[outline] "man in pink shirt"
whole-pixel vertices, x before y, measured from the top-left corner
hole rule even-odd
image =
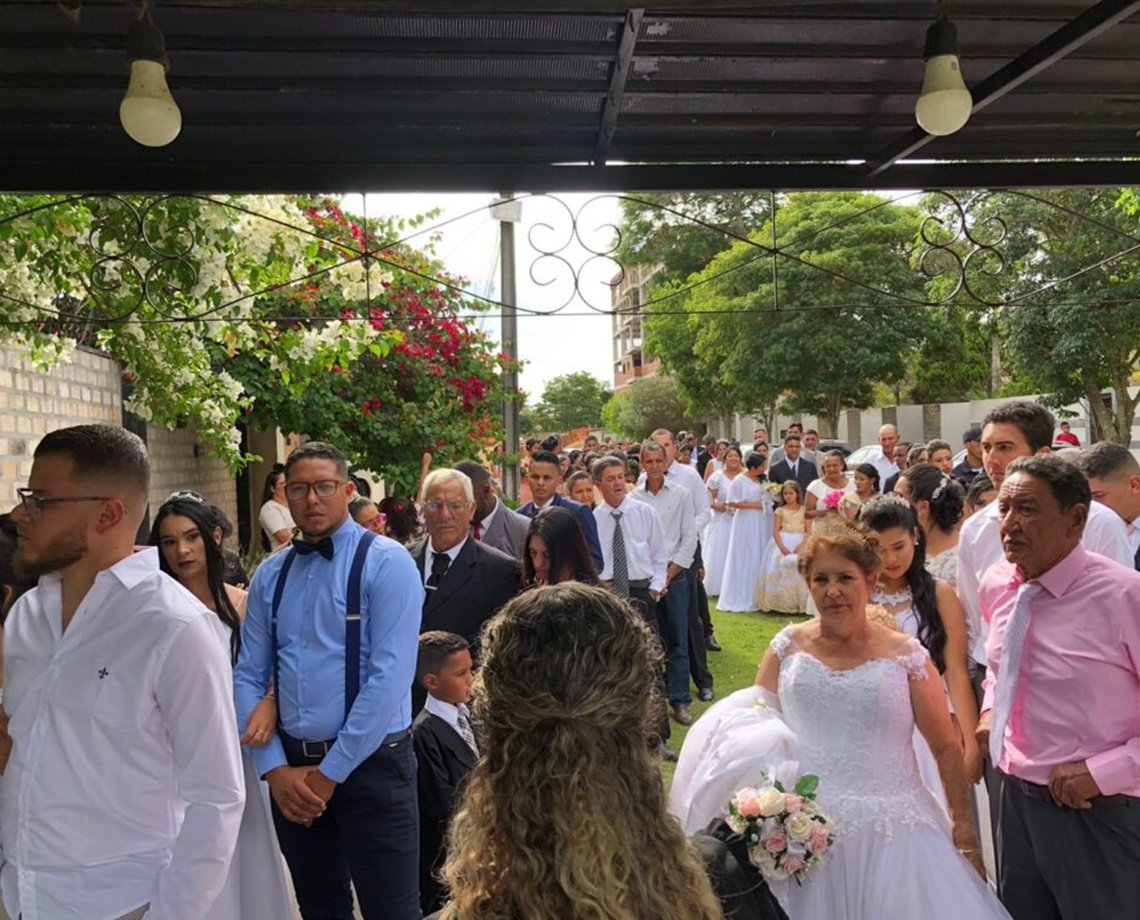
[[[1080,544],[1091,500],[1089,484],[1078,468],[1055,456],[1039,455],[1010,463],[998,497],[1000,529],[1005,559],[988,570],[978,590],[983,615],[991,625],[986,645],[987,676],[977,739],[1003,774],[999,832],[999,895],[1015,920],[1121,920],[1140,911],[1140,573],[1083,548]]]

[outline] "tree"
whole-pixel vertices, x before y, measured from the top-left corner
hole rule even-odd
[[[1006,271],[994,278],[1008,304],[999,310],[1008,354],[1019,380],[1046,394],[1045,402],[1056,407],[1084,399],[1102,436],[1128,445],[1140,395],[1132,395],[1128,388],[1140,357],[1140,266],[1133,252],[1140,227],[1137,189],[1056,189],[1047,193],[1001,192],[984,197],[977,206],[977,219],[1000,218],[1008,232],[1002,246]],[[1113,392],[1112,409],[1101,399],[1104,389]]]
[[[911,363],[913,381],[908,394],[915,403],[934,403],[969,400],[994,395],[990,378],[992,337],[980,311],[966,307],[947,306],[930,310],[923,338]]]
[[[622,436],[635,439],[646,439],[656,428],[665,428],[675,431],[687,428],[685,407],[672,380],[667,375],[657,374],[653,376],[633,381],[623,390],[616,392],[603,408],[602,414],[605,427]]]
[[[468,454],[501,435],[497,421],[505,359],[485,336],[460,318],[473,308],[430,255],[398,241],[403,232],[424,220],[352,219],[332,199],[177,196],[39,198],[0,197],[0,290],[4,290],[6,333],[44,366],[65,359],[77,340],[99,346],[121,362],[134,387],[129,408],[145,419],[172,427],[193,422],[204,442],[234,469],[243,465],[239,424],[262,423],[338,442],[353,462],[406,485],[414,485],[423,451],[435,447]]]
[[[693,351],[697,362],[704,359],[721,385],[737,387],[737,411],[761,409],[782,396],[788,410],[814,413],[825,419],[834,433],[842,408],[864,408],[873,402],[874,383],[901,381],[906,369],[906,356],[922,339],[926,318],[923,311],[904,304],[924,298],[919,278],[908,262],[918,227],[917,210],[886,203],[872,194],[846,193],[800,193],[789,195],[776,214],[777,243],[781,254],[776,271],[768,251],[773,232],[769,224],[714,258],[704,270],[689,280],[696,285],[686,296],[683,308],[698,325]]]
[[[539,403],[535,406],[533,416],[536,423],[544,429],[566,431],[580,427],[599,427],[602,419],[602,408],[611,395],[607,387],[588,372],[580,371],[554,377],[548,381]]]

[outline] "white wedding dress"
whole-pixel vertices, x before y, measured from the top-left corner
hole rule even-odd
[[[780,661],[778,709],[756,707],[762,694],[757,687],[740,691],[714,705],[693,727],[685,741],[670,798],[670,809],[688,833],[722,814],[733,791],[758,782],[765,766],[786,778],[794,772],[819,776],[818,805],[837,823],[837,840],[825,865],[800,885],[785,883],[772,886],[792,920],[1009,920],[1008,913],[953,845],[946,816],[924,784],[916,762],[909,680],[926,679],[927,652],[911,638],[896,657],[872,660],[849,670],[835,671],[796,646],[789,626],[774,637],[772,647]]]

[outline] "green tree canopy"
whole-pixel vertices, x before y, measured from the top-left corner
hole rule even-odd
[[[611,395],[606,385],[587,372],[580,371],[554,377],[547,382],[542,397],[531,412],[535,427],[545,430],[565,431],[580,427],[598,427],[602,421],[602,408]]]
[[[606,428],[624,437],[643,440],[658,428],[666,428],[675,431],[687,428],[685,405],[678,393],[675,383],[666,375],[659,374],[633,381],[624,389],[614,394],[603,408],[603,420]]]

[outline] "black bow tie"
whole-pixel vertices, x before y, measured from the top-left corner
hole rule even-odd
[[[331,537],[326,537],[315,543],[310,542],[300,539],[294,539],[292,543],[298,554],[303,556],[311,554],[315,552],[320,554],[327,560],[332,560],[334,552],[333,542]]]

